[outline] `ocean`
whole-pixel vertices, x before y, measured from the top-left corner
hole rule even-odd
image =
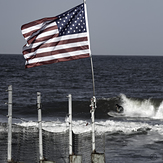
[[[119,163],[142,163],[146,162],[151,163],[159,163],[163,162],[163,63],[163,57],[159,56],[108,56],[97,55],[93,56],[95,84],[95,94],[97,101],[97,108],[95,112],[95,126],[96,134],[105,135],[105,144],[104,149],[106,162]],[[41,93],[43,129],[47,131],[56,133],[68,130],[68,94],[72,94],[73,118],[73,133],[80,134],[91,131],[90,102],[93,95],[91,67],[90,58],[52,64],[26,69],[25,68],[25,60],[22,55],[9,55],[1,54],[0,57],[1,62],[0,71],[0,122],[6,124],[7,122],[8,107],[6,104],[8,100],[8,94],[7,89],[10,84],[13,88],[13,124],[26,127],[30,126],[38,128],[36,103],[37,97],[37,92]],[[107,112],[116,112],[116,104],[121,105],[124,109],[123,115],[119,116],[109,116]]]

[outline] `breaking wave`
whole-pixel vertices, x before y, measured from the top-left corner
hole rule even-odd
[[[163,119],[163,101],[154,99],[136,99],[128,98],[123,94],[120,95],[121,99],[121,105],[123,106],[124,110],[124,115],[127,117],[146,117],[150,118]]]
[[[117,133],[124,134],[146,134],[149,132],[157,132],[162,135],[163,135],[163,126],[162,124],[158,124],[160,125],[154,123],[152,124],[148,123],[148,121],[144,122],[128,121],[122,121],[108,120],[104,121],[96,120],[95,125],[95,129],[97,134],[108,133],[113,134]],[[65,122],[58,120],[56,121],[46,122],[42,122],[42,128],[50,132],[63,132],[69,129],[69,125],[67,119]],[[73,132],[78,134],[81,133],[87,132],[91,132],[92,128],[91,123],[90,121],[80,120],[73,120],[72,123]],[[26,127],[38,127],[38,123],[32,121],[30,122],[17,123],[17,125],[18,125]]]

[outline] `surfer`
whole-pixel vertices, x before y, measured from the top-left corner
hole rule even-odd
[[[109,116],[110,117],[122,117],[125,115],[123,114],[124,108],[118,104],[115,104],[116,108],[116,111],[111,111],[107,113]]]
[[[117,111],[118,113],[122,113],[124,109],[123,108],[123,107],[117,104],[116,105]]]

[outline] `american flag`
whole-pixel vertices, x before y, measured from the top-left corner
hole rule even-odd
[[[22,26],[21,29],[23,35],[27,43],[23,48],[23,54],[26,61],[25,65],[27,69],[28,68],[48,64],[78,59],[89,57],[90,53],[87,28],[86,24],[85,13],[84,3],[83,3],[55,17],[44,18],[29,23]]]

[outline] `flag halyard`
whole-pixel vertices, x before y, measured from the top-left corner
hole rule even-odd
[[[26,61],[26,68],[28,68],[48,64],[78,59],[85,58],[90,56],[90,51],[88,39],[88,35],[86,23],[85,14],[84,4],[83,3],[55,17],[45,18],[31,22],[22,26],[21,29],[23,35],[27,43],[23,48],[23,54]]]

